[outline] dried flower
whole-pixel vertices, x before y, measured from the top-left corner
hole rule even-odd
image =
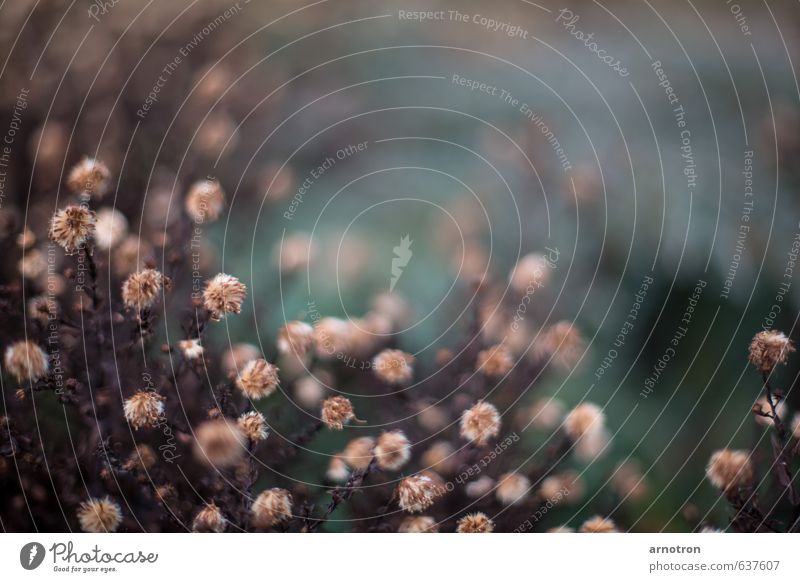
[[[318,357],[325,359],[330,359],[349,351],[351,339],[351,327],[346,321],[332,317],[325,317],[317,321],[314,326],[313,335],[313,339],[316,353]]]
[[[330,383],[330,379],[324,371],[316,371],[311,374],[304,376],[295,381],[293,394],[296,401],[302,406],[309,409],[318,407],[320,403],[325,395],[325,387],[322,382]]]
[[[350,401],[346,398],[342,396],[334,396],[323,401],[321,412],[321,420],[330,430],[342,430],[344,425],[355,418],[353,407]]]
[[[567,434],[573,441],[577,441],[585,435],[596,432],[601,431],[604,427],[605,416],[602,410],[598,405],[588,402],[584,402],[576,407],[568,413],[564,420],[564,429]]]
[[[375,356],[372,362],[372,366],[377,377],[387,384],[401,384],[406,383],[411,380],[413,373],[413,369],[412,365],[415,360],[414,356],[400,350],[388,349],[381,352]]]
[[[226,521],[220,509],[212,502],[197,513],[192,524],[192,531],[200,533],[222,533],[226,527]]]
[[[362,437],[352,440],[347,444],[341,455],[346,464],[354,470],[365,469],[370,463],[373,457],[373,452],[375,444],[375,440],[371,437]]]
[[[254,443],[262,441],[266,439],[268,434],[265,417],[259,412],[255,411],[251,411],[241,415],[238,419],[237,423],[244,434],[250,441]]]
[[[398,502],[401,509],[410,513],[416,513],[424,511],[432,505],[444,492],[443,488],[433,479],[427,475],[416,474],[405,478],[401,480],[397,487],[397,492]]]
[[[409,440],[403,432],[399,430],[395,430],[382,433],[378,438],[375,446],[374,453],[378,467],[387,471],[397,471],[408,462],[411,456],[411,448]]]
[[[253,360],[246,364],[236,380],[237,387],[249,398],[256,400],[269,396],[276,390],[279,384],[278,368],[263,359]]]
[[[502,504],[509,505],[516,504],[522,502],[526,496],[531,486],[529,479],[523,475],[515,472],[504,473],[499,479],[496,491],[497,498]]]
[[[187,360],[192,361],[199,359],[203,356],[204,350],[200,338],[194,338],[192,339],[182,340],[177,343],[183,355]]]
[[[108,191],[111,181],[111,175],[109,170],[106,165],[102,162],[93,158],[85,157],[71,169],[66,182],[67,186],[74,194],[90,196],[101,197]]]
[[[344,483],[350,478],[350,470],[341,455],[334,455],[330,460],[326,474],[326,477],[331,481],[338,483]]]
[[[129,398],[124,403],[124,414],[126,419],[134,429],[139,429],[145,427],[151,428],[157,426],[164,412],[164,397],[152,391],[145,390],[138,392]]]
[[[313,343],[314,335],[314,330],[312,326],[302,321],[291,321],[282,326],[278,331],[276,343],[279,353],[286,354],[294,353],[300,356],[304,356]]]
[[[580,332],[572,322],[562,321],[547,328],[536,342],[532,351],[532,355],[539,360],[550,358],[555,365],[564,370],[571,370],[578,364],[585,351],[585,343]]]
[[[443,474],[449,474],[454,473],[457,467],[458,460],[453,447],[448,441],[440,440],[431,445],[423,454],[420,460],[421,465],[425,468],[431,469]]]
[[[486,444],[490,438],[496,437],[499,433],[501,423],[500,416],[496,408],[492,405],[484,401],[480,401],[471,408],[465,411],[462,415],[460,425],[460,433],[463,438],[473,442],[478,446],[482,446]]]
[[[777,364],[785,364],[789,354],[795,351],[793,343],[784,333],[777,331],[771,330],[758,332],[752,340],[749,349],[749,361],[763,374],[769,374]]]
[[[20,341],[13,344],[6,349],[5,356],[5,365],[8,371],[13,375],[21,382],[27,380],[35,382],[46,375],[49,369],[49,365],[48,356],[40,346],[31,341]]]
[[[476,369],[480,371],[486,376],[494,378],[506,375],[512,369],[514,362],[511,352],[504,345],[500,344],[479,352],[477,359]]]
[[[94,237],[97,247],[103,250],[108,250],[114,247],[123,241],[127,235],[128,229],[128,222],[125,216],[120,211],[110,208],[104,208],[99,210],[96,216],[96,225]]]
[[[727,494],[735,493],[741,487],[745,487],[751,484],[754,476],[753,468],[750,458],[750,452],[746,450],[738,450],[722,449],[713,453],[706,469],[706,475],[712,484]]]
[[[224,419],[217,419],[204,422],[196,429],[196,446],[195,453],[198,458],[218,467],[230,467],[239,462],[243,456],[246,446],[246,437],[239,426],[235,423]]]
[[[427,516],[408,516],[403,520],[398,528],[398,533],[437,533],[439,530],[438,525],[434,518]]]
[[[291,518],[292,512],[292,496],[287,490],[278,488],[273,488],[264,491],[258,495],[251,507],[251,517],[253,525],[258,528],[265,529],[272,527]]]
[[[224,353],[222,360],[222,367],[225,373],[230,377],[234,377],[238,376],[239,372],[245,365],[251,361],[259,358],[261,354],[260,350],[256,346],[246,343],[236,343]]]
[[[477,512],[468,514],[458,520],[457,529],[457,533],[491,533],[494,529],[494,522],[485,514],[481,512]]]
[[[240,313],[242,304],[246,296],[247,289],[245,285],[239,281],[236,277],[222,273],[220,273],[208,282],[203,293],[204,306],[210,313],[211,320],[218,321],[229,314],[236,314]]]
[[[204,179],[193,184],[190,188],[185,200],[185,209],[188,215],[197,223],[209,222],[217,220],[220,216],[224,208],[225,198],[225,194],[221,187],[220,183],[215,179]]]
[[[116,531],[121,523],[122,519],[122,513],[119,505],[109,497],[107,496],[101,499],[91,498],[81,503],[78,510],[77,515],[81,529],[85,532],[94,533],[103,533]]]
[[[613,520],[599,516],[594,516],[586,521],[582,524],[579,531],[582,533],[617,533],[618,531]]]
[[[93,236],[95,228],[95,214],[86,207],[77,205],[70,205],[54,214],[50,224],[49,235],[54,242],[64,248],[66,254],[72,254],[89,240]]]
[[[534,293],[549,282],[551,266],[549,261],[544,255],[537,253],[531,253],[522,257],[518,262],[510,274],[509,281],[511,287],[517,294],[524,294],[529,293],[532,288]]]
[[[126,306],[133,309],[141,310],[151,307],[157,299],[165,283],[165,277],[158,271],[154,269],[147,269],[131,274],[124,282],[122,286],[122,299]]]
[[[129,456],[124,466],[128,470],[135,470],[139,469],[144,470],[149,470],[154,466],[157,461],[157,458],[154,450],[149,446],[145,444],[139,444],[134,446],[134,450]]]

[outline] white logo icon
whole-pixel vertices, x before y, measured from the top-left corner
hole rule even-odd
[[[394,257],[392,258],[391,269],[390,292],[394,292],[393,291],[403,273],[404,268],[408,265],[413,255],[411,248],[413,242],[408,234],[401,238],[399,245],[393,248]]]

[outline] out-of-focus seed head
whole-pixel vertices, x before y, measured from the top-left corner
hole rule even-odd
[[[785,364],[790,353],[796,351],[793,343],[784,333],[773,330],[758,332],[752,340],[749,349],[749,360],[762,374],[769,374],[777,364]]]
[[[571,504],[578,502],[584,495],[585,487],[583,482],[578,473],[574,471],[566,471],[547,477],[542,482],[538,494],[543,501],[560,502]]]
[[[215,179],[205,179],[194,183],[190,188],[185,200],[185,210],[192,220],[197,223],[211,222],[215,221],[221,216],[225,203],[225,194],[219,182]]]
[[[21,382],[26,381],[35,382],[46,375],[49,369],[49,363],[48,356],[39,345],[31,341],[20,341],[11,345],[6,349],[5,356],[5,365],[7,370]]]
[[[350,441],[342,452],[341,457],[349,467],[355,470],[366,469],[372,460],[375,443],[375,439],[371,437],[360,437]]]
[[[492,405],[484,401],[480,401],[462,414],[460,425],[460,435],[467,440],[474,442],[478,446],[484,446],[490,438],[494,438],[499,434],[501,423],[500,416],[496,408]]]
[[[563,419],[564,415],[564,406],[562,402],[556,399],[550,398],[543,398],[538,400],[531,406],[523,410],[517,420],[522,424],[526,426],[529,422],[531,426],[540,430],[551,430],[557,427]]]
[[[71,169],[68,175],[66,183],[71,192],[77,195],[99,198],[106,194],[111,184],[111,174],[107,166],[102,162],[93,158],[85,157]]]
[[[287,323],[279,329],[276,342],[278,351],[283,354],[288,354],[293,353],[303,357],[312,345],[314,337],[314,330],[312,326],[307,323],[300,321],[292,321]]]
[[[337,483],[343,483],[347,481],[351,474],[346,462],[341,455],[334,455],[330,460],[326,474],[326,477],[331,481]]]
[[[236,377],[246,364],[253,360],[258,359],[261,355],[260,350],[254,345],[247,343],[238,343],[231,346],[224,354],[222,358],[222,366],[223,370],[228,377]]]
[[[197,513],[192,523],[192,531],[199,533],[221,533],[225,530],[227,522],[218,506],[212,502]]]
[[[507,505],[517,504],[524,501],[530,489],[530,483],[529,479],[520,473],[512,472],[504,474],[499,478],[496,493],[497,498],[502,504]]]
[[[227,315],[240,313],[242,304],[246,296],[247,289],[245,285],[239,281],[236,277],[222,273],[207,282],[203,295],[204,307],[209,311],[211,319],[215,321],[219,321]]]
[[[124,240],[128,232],[128,220],[120,211],[110,208],[103,208],[98,211],[96,217],[94,240],[98,248],[102,250],[108,250],[116,246]]]
[[[249,398],[255,400],[266,397],[274,393],[279,385],[278,368],[263,359],[253,360],[246,364],[237,378],[236,383],[237,387]]]
[[[76,205],[71,205],[57,211],[51,219],[49,234],[50,239],[64,249],[67,254],[73,254],[93,237],[95,230],[95,213],[84,206]]]
[[[537,293],[541,287],[546,286],[550,279],[552,267],[549,261],[544,255],[537,253],[531,253],[522,257],[518,262],[510,274],[509,279],[509,283],[512,289],[518,294],[523,295],[527,293],[532,294]]]
[[[156,301],[164,286],[165,278],[162,273],[154,269],[147,269],[131,274],[124,282],[122,286],[122,299],[126,306],[133,309],[140,310],[150,308]]]
[[[638,463],[632,460],[628,460],[618,465],[611,477],[612,486],[620,497],[635,503],[642,499],[647,493],[647,484],[642,474],[641,469]]]
[[[568,436],[575,442],[585,435],[602,431],[604,427],[605,416],[602,410],[598,405],[588,402],[584,402],[576,407],[568,413],[564,420],[564,429]]]
[[[491,477],[484,475],[476,480],[468,483],[465,487],[465,492],[467,496],[473,499],[481,498],[489,494],[495,487],[495,482]]]
[[[148,444],[137,444],[124,465],[124,468],[128,470],[149,470],[157,463],[157,457],[155,452]]]
[[[217,419],[204,422],[196,429],[196,442],[195,453],[198,459],[220,468],[230,467],[238,463],[242,458],[246,449],[246,437],[238,424],[225,419]]]
[[[555,365],[563,370],[572,370],[578,363],[586,350],[584,339],[578,329],[572,322],[563,321],[555,324],[543,331],[535,342],[531,353],[536,360],[541,362],[549,360]]]
[[[351,339],[351,328],[348,322],[334,317],[325,317],[317,321],[314,326],[313,337],[316,355],[322,359],[334,359],[340,354],[348,353],[350,349]]]
[[[178,346],[184,358],[190,361],[194,361],[202,358],[204,351],[200,338],[192,338],[194,339],[181,340],[178,342]]]
[[[437,533],[439,529],[438,525],[434,518],[427,516],[408,516],[403,520],[398,528],[398,533]]]
[[[59,313],[57,301],[51,297],[44,295],[40,295],[30,299],[28,303],[28,316],[32,319],[37,320],[45,324],[57,318]]]
[[[16,241],[18,246],[22,249],[30,249],[36,242],[36,236],[32,230],[26,226],[25,226],[22,231],[17,237]]]
[[[268,437],[268,432],[265,417],[259,412],[255,411],[251,411],[241,415],[238,419],[237,423],[244,434],[251,442],[256,443],[264,440]]]
[[[455,472],[457,468],[458,460],[453,446],[447,441],[441,440],[432,444],[423,454],[420,460],[422,467],[433,470],[442,474],[451,474]]]
[[[82,531],[90,533],[103,533],[116,531],[121,523],[122,519],[122,512],[119,505],[109,497],[107,496],[99,499],[95,498],[91,498],[81,503],[76,514]]]
[[[733,494],[741,487],[748,487],[753,481],[754,474],[749,451],[745,450],[738,450],[722,449],[713,453],[707,466],[706,473],[709,480],[713,485],[727,494]]]
[[[413,364],[416,359],[412,355],[396,349],[388,349],[382,351],[374,357],[372,364],[375,375],[384,382],[391,385],[405,384],[410,381],[413,375]]]
[[[25,252],[18,262],[18,269],[23,278],[29,280],[38,279],[45,274],[48,266],[45,254],[39,249],[34,248]]]
[[[506,375],[512,368],[514,364],[514,360],[512,355],[508,348],[501,344],[479,352],[477,358],[476,369],[488,377],[495,378]]]
[[[439,483],[427,475],[417,474],[405,478],[401,480],[397,487],[397,495],[398,503],[401,509],[410,513],[418,513],[426,510],[445,492]]]
[[[379,468],[388,471],[396,471],[403,467],[410,460],[411,454],[411,446],[409,441],[405,434],[399,430],[393,430],[381,434],[377,439],[374,451],[375,457]]]
[[[342,430],[344,425],[354,419],[355,415],[353,407],[350,401],[346,398],[342,396],[334,396],[323,401],[321,412],[321,420],[330,430]]]
[[[457,529],[457,533],[490,533],[494,531],[494,522],[485,514],[481,512],[477,512],[468,514],[458,520]]]
[[[574,533],[575,529],[567,526],[556,526],[558,527],[554,527],[547,530],[547,533]]]
[[[303,407],[309,409],[313,409],[319,406],[324,397],[327,389],[323,383],[330,385],[331,379],[324,371],[320,370],[304,376],[295,381],[294,388],[294,396],[296,401]]]
[[[124,414],[126,419],[134,429],[147,428],[151,428],[157,426],[164,413],[164,397],[152,391],[146,390],[138,392],[129,398],[124,403]]]
[[[287,490],[278,488],[273,488],[264,491],[258,495],[251,507],[251,519],[254,526],[261,529],[267,529],[291,518],[292,514],[292,496]]]
[[[613,520],[599,516],[594,516],[586,521],[582,524],[579,531],[582,533],[616,533],[618,530]]]

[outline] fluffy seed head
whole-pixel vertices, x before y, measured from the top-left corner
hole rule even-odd
[[[237,378],[236,383],[237,387],[248,397],[254,400],[260,399],[271,395],[277,388],[279,384],[278,368],[263,359],[253,360],[246,364]]]
[[[403,520],[398,528],[398,533],[437,533],[439,530],[438,525],[432,517],[428,516],[408,516]]]
[[[513,472],[503,474],[499,479],[496,491],[497,499],[505,505],[510,505],[519,503],[523,501],[527,495],[530,488],[530,481],[524,475]]]
[[[200,338],[193,338],[179,341],[178,345],[181,352],[186,359],[192,361],[199,359],[203,356],[204,350]]]
[[[81,503],[77,512],[78,521],[82,530],[89,533],[100,533],[113,532],[117,530],[122,520],[122,513],[119,505],[109,497],[107,496],[100,499],[91,498]]]
[[[336,357],[340,354],[347,353],[351,346],[351,326],[345,321],[341,319],[332,317],[320,318],[314,325],[313,332],[313,341],[316,353],[319,358],[326,359],[331,359]]]
[[[49,369],[49,364],[48,357],[44,350],[35,343],[31,341],[19,341],[8,347],[5,353],[5,363],[6,369],[20,381],[28,380],[34,382],[45,376]]]
[[[225,373],[230,377],[236,377],[246,364],[259,358],[261,354],[259,349],[254,345],[246,343],[238,343],[231,346],[224,354],[222,360],[222,367]]]
[[[443,488],[433,479],[427,475],[418,474],[407,477],[400,481],[397,487],[397,492],[398,502],[401,509],[410,513],[416,513],[421,512],[429,508],[444,492]]]
[[[103,250],[111,249],[121,242],[126,237],[128,230],[128,222],[125,216],[120,212],[111,208],[104,208],[99,210],[96,216],[96,225],[94,237],[97,247]]]
[[[102,162],[93,158],[85,157],[71,169],[66,182],[68,188],[76,195],[85,195],[97,197],[102,197],[108,190],[111,180],[111,175],[109,170],[106,165]]]
[[[562,420],[564,415],[564,407],[561,401],[551,398],[542,398],[534,403],[530,408],[525,411],[524,424],[530,422],[531,426],[543,430],[550,430],[558,426]]]
[[[236,423],[223,419],[217,419],[204,422],[196,429],[196,444],[195,453],[198,458],[217,467],[229,467],[234,465],[242,459],[246,444],[246,437],[242,431]]]
[[[204,307],[210,312],[211,319],[215,321],[219,321],[227,315],[240,313],[242,304],[246,296],[247,289],[245,285],[239,281],[236,277],[222,273],[220,273],[207,283],[203,293]]]
[[[453,447],[448,441],[441,440],[432,444],[423,454],[420,460],[421,465],[425,468],[431,469],[442,474],[449,474],[454,473],[457,468],[458,460]]]
[[[610,519],[599,516],[594,516],[586,521],[582,524],[579,531],[582,533],[614,533],[618,532],[615,523]]]
[[[641,499],[647,494],[647,486],[638,463],[631,460],[619,464],[611,478],[612,486],[622,498],[635,502]]]
[[[800,440],[800,413],[796,413],[791,426],[792,434],[794,438]]]
[[[342,430],[344,425],[355,418],[353,407],[350,401],[346,398],[342,396],[334,396],[323,401],[321,412],[321,420],[330,430]]]
[[[576,407],[568,413],[564,420],[564,429],[567,434],[573,441],[577,441],[585,435],[592,433],[601,431],[604,427],[604,422],[605,418],[602,410],[598,405],[588,402],[584,402]]]
[[[574,324],[568,321],[562,321],[551,326],[545,330],[535,344],[532,353],[535,357],[541,360],[551,359],[552,363],[564,370],[571,370],[577,365],[585,351],[585,343],[579,330]]]
[[[762,373],[770,373],[778,363],[785,364],[789,354],[795,351],[793,343],[784,333],[777,331],[771,330],[757,333],[752,340],[749,349],[749,361]]]
[[[44,295],[40,295],[30,299],[28,303],[28,316],[33,319],[46,323],[58,316],[58,303],[52,298]]]
[[[486,376],[494,378],[503,376],[509,372],[512,368],[514,363],[513,357],[509,349],[501,344],[479,352],[477,357],[476,368]]]
[[[457,533],[491,533],[494,529],[494,522],[485,514],[481,512],[477,512],[468,514],[458,520],[457,529]]]
[[[346,482],[350,476],[350,470],[341,455],[335,455],[330,460],[326,474],[326,477],[331,481],[338,483]]]
[[[259,412],[255,411],[251,411],[241,415],[238,419],[237,423],[243,433],[250,441],[254,443],[262,441],[266,439],[268,434],[265,417]]]
[[[375,356],[372,362],[372,365],[376,376],[384,382],[393,385],[406,383],[411,380],[413,373],[413,363],[415,359],[412,355],[399,350],[391,349],[386,349]]]
[[[251,517],[253,525],[258,528],[265,529],[270,528],[290,518],[292,514],[292,496],[286,489],[273,488],[264,491],[256,498],[251,507]]]
[[[397,471],[408,462],[411,456],[411,448],[409,440],[403,432],[398,430],[381,433],[377,440],[374,452],[378,466],[383,470],[390,471]]]
[[[292,321],[287,323],[279,329],[276,342],[278,351],[283,354],[288,354],[293,353],[301,356],[305,355],[313,343],[314,333],[312,326],[307,323],[300,321]]]
[[[754,475],[749,451],[741,450],[722,449],[713,453],[706,469],[706,474],[710,482],[725,493],[735,493],[740,487],[747,486],[752,483]]]
[[[460,425],[460,433],[463,438],[474,442],[477,446],[482,446],[486,444],[490,438],[496,437],[499,433],[501,424],[500,416],[496,408],[492,405],[484,401],[480,401],[462,414]]]
[[[203,533],[222,533],[226,527],[226,521],[220,509],[213,502],[197,513],[193,521],[192,528],[194,532]]]
[[[187,213],[196,223],[211,222],[217,220],[220,216],[224,208],[225,200],[225,194],[219,182],[214,179],[206,179],[194,183],[187,194],[185,201],[185,208]]]
[[[512,289],[517,293],[522,294],[529,293],[529,289],[537,290],[548,283],[550,278],[551,265],[546,257],[538,253],[532,253],[522,257],[518,262],[512,271],[509,277],[509,282]]]
[[[559,474],[551,475],[542,481],[538,494],[541,500],[559,501],[569,503],[574,503],[580,500],[584,493],[585,486],[578,473],[573,471],[565,471]]]
[[[147,269],[131,274],[125,281],[122,286],[122,297],[126,306],[133,309],[141,310],[151,307],[157,299],[164,285],[164,276],[158,271],[154,269]]]
[[[87,208],[79,205],[71,205],[56,212],[51,220],[49,231],[49,238],[64,249],[67,254],[73,254],[93,236],[95,229],[95,213]]]
[[[152,391],[146,390],[138,392],[129,398],[124,403],[124,414],[126,419],[134,429],[139,429],[145,427],[151,428],[157,425],[164,412],[164,397]]]
[[[346,464],[354,470],[366,469],[373,457],[373,453],[375,445],[375,440],[371,437],[361,437],[352,440],[347,444],[341,455]]]

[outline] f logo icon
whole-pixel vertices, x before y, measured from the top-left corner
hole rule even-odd
[[[40,566],[45,557],[45,549],[43,545],[37,542],[30,542],[23,546],[20,552],[20,562],[23,568],[27,570],[33,570]]]

